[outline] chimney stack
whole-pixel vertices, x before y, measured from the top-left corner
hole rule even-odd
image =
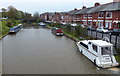
[[[94,7],[101,5],[99,4],[101,3],[96,2],[98,3],[95,3]]]
[[[83,6],[82,9],[85,9],[86,7],[87,6]]]
[[[76,11],[77,9],[78,8],[73,9]]]

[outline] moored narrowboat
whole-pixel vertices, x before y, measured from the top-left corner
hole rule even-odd
[[[18,25],[11,28],[10,29],[10,33],[15,33],[19,31],[22,27],[22,24],[18,24]]]
[[[51,29],[52,33],[53,33],[58,36],[63,36],[63,34],[62,29],[54,27]]]
[[[85,40],[77,42],[77,46],[78,46],[80,52],[84,55],[95,64],[99,67],[103,68],[107,68],[112,67],[120,65],[119,64],[116,60],[113,53],[113,44],[112,44],[109,42],[108,42],[101,40]]]

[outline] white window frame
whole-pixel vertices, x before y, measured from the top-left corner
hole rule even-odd
[[[92,14],[88,14],[88,18],[92,18]]]
[[[106,17],[107,19],[112,18],[112,12],[106,12]],[[107,17],[107,14],[110,13],[110,17]]]
[[[89,16],[87,14],[84,14],[84,19],[85,19]]]
[[[104,18],[104,12],[99,12],[98,14],[98,18]],[[103,17],[99,17],[99,14],[103,14]]]

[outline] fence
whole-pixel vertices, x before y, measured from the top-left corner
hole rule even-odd
[[[103,33],[102,33],[95,31],[89,31],[89,29],[87,35],[93,37],[97,39],[103,39],[103,37],[107,37],[114,46],[116,48],[120,47],[120,36],[114,35]]]

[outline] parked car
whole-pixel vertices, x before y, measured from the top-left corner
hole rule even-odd
[[[74,23],[70,25],[72,26],[73,27],[77,26],[78,25]]]
[[[114,30],[110,30],[110,34],[113,35],[115,35],[120,36],[120,29],[112,29]]]
[[[88,25],[87,30],[96,31],[96,29],[90,26],[89,27]]]
[[[108,33],[111,32],[107,29],[99,27],[98,29],[97,27],[97,31],[100,32],[104,33]]]

